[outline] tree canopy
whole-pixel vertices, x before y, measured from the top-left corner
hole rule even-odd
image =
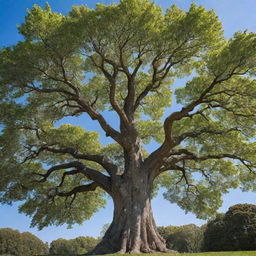
[[[256,237],[256,205],[248,204],[238,204],[229,208],[229,210],[224,214],[220,214],[214,219],[209,222],[206,227],[204,235],[204,241],[203,250],[208,251],[238,251],[255,250],[256,246],[255,235]]]
[[[55,225],[81,223],[105,205],[105,193],[109,194],[117,202],[117,195],[129,194],[131,199],[138,198],[143,202],[142,195],[150,193],[153,180],[155,188],[166,187],[165,198],[204,219],[214,214],[221,204],[221,195],[231,188],[241,188],[255,191],[255,161],[256,156],[255,131],[256,85],[255,75],[256,67],[256,33],[244,31],[237,32],[228,40],[224,38],[221,23],[215,13],[193,3],[187,13],[174,5],[163,12],[161,8],[148,0],[123,0],[118,4],[104,5],[99,3],[94,10],[84,6],[75,6],[66,16],[52,11],[48,4],[43,8],[36,5],[28,13],[23,24],[18,29],[25,39],[11,47],[4,47],[0,53],[0,94],[1,114],[0,157],[1,161],[0,202],[23,201],[20,211],[32,216],[32,225],[41,228],[51,224]],[[112,143],[103,146],[99,139],[99,133],[70,124],[57,125],[63,118],[69,116],[77,117],[86,114],[84,121],[85,127],[88,119],[95,121],[106,136],[111,138]],[[187,83],[172,91],[175,79],[187,77]],[[169,108],[172,104],[172,94],[182,107],[172,113]],[[144,146],[153,141],[159,143],[154,152],[147,152]],[[114,121],[108,120],[106,112],[113,112],[116,117]],[[147,184],[147,192],[142,192],[142,184]],[[136,192],[141,192],[141,197],[132,194]]]

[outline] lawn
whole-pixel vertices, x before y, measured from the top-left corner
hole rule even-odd
[[[198,253],[183,253],[177,254],[175,255],[184,256],[256,256],[256,251],[241,251],[239,252],[216,252]],[[176,254],[138,254],[136,255],[144,256],[148,255],[149,256],[173,256]],[[117,254],[107,254],[109,255],[104,255],[107,256],[117,256]],[[132,254],[124,254],[121,256],[129,256]]]
[[[256,251],[242,251],[240,252],[217,252],[199,253],[189,253],[171,254],[137,254],[133,256],[137,256],[173,256],[175,255],[180,256],[256,256]],[[103,256],[116,256],[120,255],[121,256],[121,254],[109,254]],[[129,256],[132,254],[122,254],[122,256]],[[13,255],[8,255],[4,254],[4,255],[1,254],[0,256],[11,256]]]

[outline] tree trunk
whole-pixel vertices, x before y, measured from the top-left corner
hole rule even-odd
[[[112,197],[114,202],[114,213],[113,220],[102,240],[89,255],[98,254],[121,253],[119,254],[128,253],[142,253],[165,252],[173,252],[166,248],[165,241],[158,233],[155,222],[153,218],[150,200],[151,190],[152,186],[147,185],[144,180],[137,177],[136,182],[126,182],[114,190]]]

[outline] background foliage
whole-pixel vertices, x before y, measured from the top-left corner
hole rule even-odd
[[[204,240],[203,251],[233,251],[252,250],[256,250],[256,205],[248,204],[238,204],[229,208],[229,209],[225,214],[221,214],[207,224],[206,229],[204,235]]]
[[[52,241],[50,245],[49,253],[54,255],[55,254],[65,255],[84,254],[90,251],[96,246],[100,239],[96,239],[92,237],[83,237],[81,236],[74,239],[67,240],[62,238]]]
[[[187,252],[194,253],[205,251],[243,251],[256,250],[256,205],[248,204],[238,204],[233,206],[224,214],[219,214],[213,219],[201,227],[191,224],[180,226],[174,226],[158,227],[158,231],[165,238],[168,249],[176,250],[181,253]],[[104,224],[100,238],[86,237],[81,236],[74,239],[67,240],[62,238],[52,241],[48,250],[48,245],[42,242],[40,239],[28,232],[21,233],[17,230],[13,230],[9,228],[0,229],[0,255],[7,254],[18,256],[47,255],[49,250],[49,255],[61,255],[66,256],[70,255],[83,254],[91,251],[98,243],[104,234],[109,224]]]
[[[178,226],[174,226],[158,227],[158,229],[159,233],[163,236],[166,241],[167,247],[170,249],[175,250],[179,252],[200,252],[202,248],[203,234],[204,230],[204,226],[200,227],[197,226],[193,224],[187,224],[189,225]]]
[[[48,245],[46,244],[37,237],[34,235],[28,232],[21,233],[17,230],[15,230],[8,228],[3,228],[1,229],[0,230],[0,254],[8,254],[18,256],[30,256],[47,254],[48,252]]]

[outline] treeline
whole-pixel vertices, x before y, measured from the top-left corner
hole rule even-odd
[[[66,240],[68,239],[59,239],[55,240],[50,244],[49,255],[64,255],[66,256],[71,255],[75,255],[84,254],[92,250],[97,244],[100,240],[92,237],[86,236],[87,237],[81,236],[74,239]]]
[[[220,214],[214,219],[210,221],[206,224],[200,227],[193,224],[177,226],[158,227],[159,233],[165,238],[168,248],[174,250],[181,252],[221,251],[237,251],[256,250],[256,205],[248,204],[238,204],[233,206],[224,214]],[[28,232],[20,233],[19,231],[8,228],[4,228],[0,230],[0,255],[28,256],[43,255],[61,255],[70,256],[84,254],[92,250],[100,240],[92,237],[78,237],[74,239],[58,239],[51,242],[50,246],[42,241],[34,235]]]
[[[181,252],[193,252],[228,251],[239,251],[256,250],[256,205],[248,204],[238,204],[229,208],[229,210],[224,214],[218,214],[216,218],[210,221],[206,224],[200,227],[193,224],[181,226],[175,226],[159,227],[158,229],[160,234],[165,238],[168,248],[174,250]]]
[[[204,226],[200,227],[197,226],[193,224],[188,224],[190,225],[176,226],[158,227],[159,232],[166,241],[167,248],[180,252],[201,252],[202,250],[203,238],[204,230]]]
[[[86,236],[86,237],[81,236],[74,239],[66,240],[68,239],[58,239],[51,242],[50,246],[44,242],[34,235],[28,232],[21,233],[17,230],[15,230],[8,228],[2,228],[0,231],[0,255],[9,256],[24,256],[47,255],[66,255],[64,256],[84,254],[92,250],[97,244],[100,240],[95,238]]]
[[[3,228],[1,229],[0,230],[0,254],[3,255],[5,254],[17,256],[29,256],[41,254],[41,255],[49,253],[48,252],[48,244],[44,242],[34,235],[29,232],[20,233],[18,230],[14,230],[9,228]]]

